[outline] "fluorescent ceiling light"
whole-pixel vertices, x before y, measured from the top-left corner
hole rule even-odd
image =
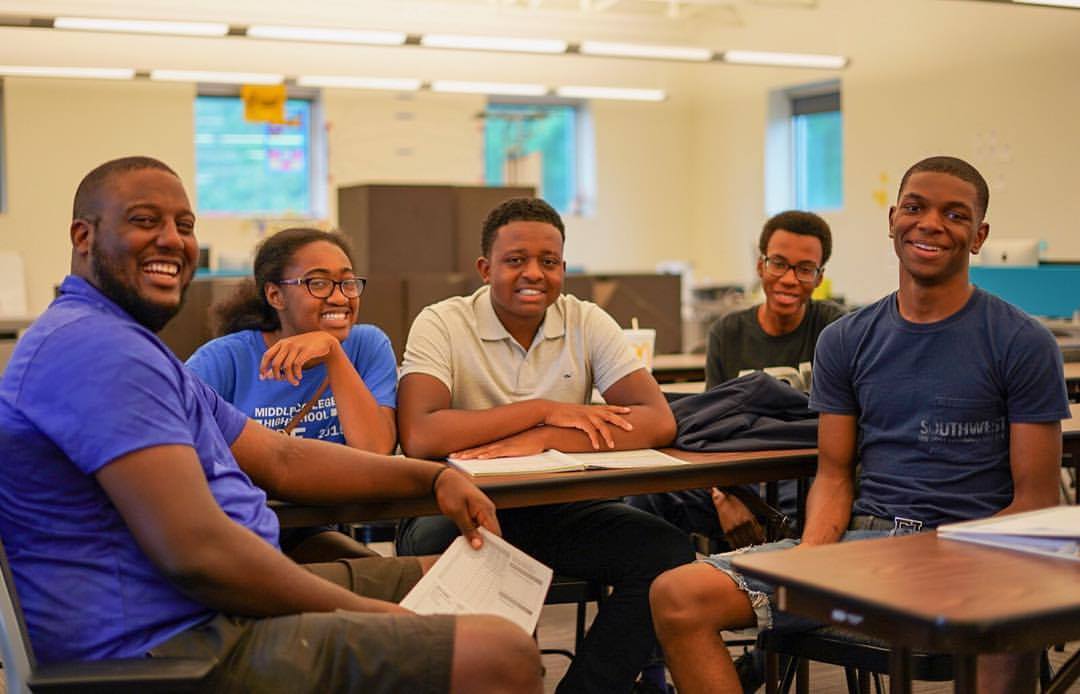
[[[723,60],[728,63],[773,66],[798,67],[829,69],[840,69],[846,66],[847,58],[843,56],[756,51],[736,50],[731,50],[723,52]]]
[[[311,27],[260,25],[253,25],[246,28],[246,36],[257,38],[320,42],[383,45],[401,45],[405,43],[408,34],[401,32],[323,28]]]
[[[524,96],[543,96],[549,91],[545,85],[533,84],[504,83],[436,80],[431,83],[431,91],[453,93],[486,94]]]
[[[61,67],[35,66],[8,66],[0,65],[0,75],[38,77],[76,78],[107,79],[117,80],[134,78],[135,70],[127,68]]]
[[[181,70],[151,70],[149,79],[161,81],[200,82],[215,83],[272,85],[283,83],[284,76],[279,74],[255,73],[199,71]]]
[[[586,99],[604,99],[660,102],[666,98],[666,94],[663,90],[653,89],[581,86],[564,86],[556,88],[556,93],[559,97]]]
[[[1072,8],[1076,8],[1080,9],[1080,0],[1013,0],[1014,3],[1031,4]]]
[[[539,39],[461,35],[435,34],[428,34],[421,37],[420,44],[426,47],[500,51],[555,54],[565,53],[568,45],[566,41],[555,39]]]
[[[363,89],[397,91],[418,91],[422,85],[422,81],[418,79],[341,76],[332,76],[312,75],[298,77],[296,81],[298,86],[311,87],[334,88]]]
[[[592,41],[583,41],[579,48],[579,52],[587,55],[621,57],[649,58],[692,61],[708,61],[712,59],[714,52],[710,49],[691,47],[602,42]]]
[[[53,21],[54,28],[76,30],[158,34],[169,34],[193,36],[225,36],[230,28],[226,23],[158,21],[119,19],[109,19],[74,17],[56,17]]]

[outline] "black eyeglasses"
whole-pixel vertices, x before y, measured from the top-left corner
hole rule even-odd
[[[806,263],[793,265],[780,256],[774,256],[768,257],[762,256],[762,261],[766,272],[771,276],[779,278],[785,275],[789,269],[794,269],[795,275],[800,282],[807,283],[812,283],[819,277],[823,270],[822,268],[812,264]]]
[[[340,288],[342,294],[347,298],[358,298],[362,293],[366,284],[366,278],[353,278],[337,281],[320,277],[312,277],[277,281],[274,284],[283,285],[304,285],[309,293],[316,298],[324,299],[329,297],[333,294],[335,287]]]

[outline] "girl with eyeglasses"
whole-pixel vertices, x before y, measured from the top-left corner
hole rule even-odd
[[[269,428],[290,435],[329,441],[383,454],[391,453],[396,445],[396,361],[389,338],[376,326],[355,324],[365,280],[355,275],[350,250],[342,235],[309,228],[289,228],[269,237],[259,247],[254,261],[254,279],[243,283],[235,294],[213,308],[220,336],[202,346],[188,359],[187,366],[242,412]],[[365,556],[371,553],[349,537],[324,527],[282,530],[281,548],[296,561],[323,561],[350,556]]]

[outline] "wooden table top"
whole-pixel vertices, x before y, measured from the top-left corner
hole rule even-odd
[[[713,486],[726,486],[809,476],[816,471],[817,449],[768,450],[764,451],[708,453],[661,449],[666,453],[691,463],[691,465],[644,468],[475,477],[473,481],[501,508],[508,508],[595,499]],[[438,510],[431,498],[324,506],[303,506],[279,502],[271,503],[283,527],[307,526],[330,523],[357,522],[436,514]]]
[[[1080,562],[938,538],[936,531],[909,536],[832,544],[787,551],[741,555],[734,563],[742,571],[780,586],[777,595],[780,608],[911,648],[962,653],[1029,650],[1080,638]]]

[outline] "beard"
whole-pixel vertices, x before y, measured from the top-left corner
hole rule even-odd
[[[174,306],[154,303],[140,296],[132,285],[125,283],[122,278],[123,274],[122,268],[103,252],[97,243],[93,243],[90,250],[92,265],[93,279],[100,291],[124,310],[137,322],[155,333],[159,332],[182,308],[189,284],[182,287],[180,301]]]

